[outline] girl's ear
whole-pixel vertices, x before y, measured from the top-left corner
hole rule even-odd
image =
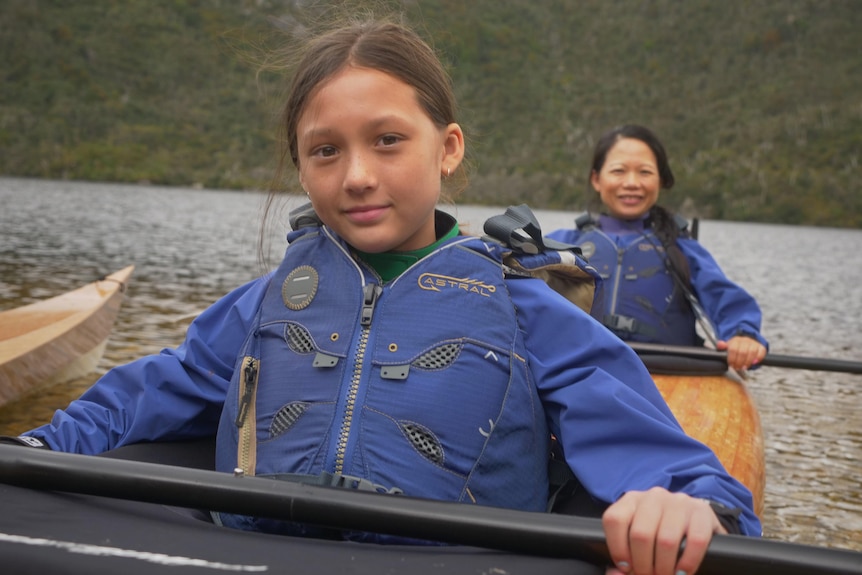
[[[302,169],[297,167],[298,181],[303,192],[307,195],[308,195],[304,177],[304,173]]]
[[[590,180],[592,185],[594,189],[597,193],[600,193],[599,180],[599,174],[594,170],[591,171]]]
[[[460,126],[456,123],[451,123],[445,129],[444,133],[443,152],[441,164],[441,173],[446,177],[455,171],[462,161],[465,153],[464,135]]]

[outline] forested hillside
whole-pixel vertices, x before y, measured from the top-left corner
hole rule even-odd
[[[502,204],[527,202],[540,208],[577,209],[585,207],[587,172],[593,143],[603,130],[630,121],[653,127],[667,144],[678,183],[662,202],[705,218],[853,227],[862,226],[862,0],[386,0],[372,2],[375,9],[398,9],[433,42],[449,65],[459,96],[472,159],[471,186],[460,202]],[[283,78],[271,71],[257,73],[258,49],[272,47],[278,36],[305,30],[325,7],[346,3],[293,0],[109,0],[84,2],[53,0],[5,0],[0,3],[0,175],[123,181],[220,188],[266,187],[275,162],[275,125]],[[351,0],[350,8],[372,4]]]

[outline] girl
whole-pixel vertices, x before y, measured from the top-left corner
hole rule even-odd
[[[664,147],[651,131],[639,125],[625,125],[606,132],[596,144],[589,181],[606,209],[597,221],[590,216],[579,218],[576,228],[553,231],[549,237],[581,247],[585,256],[602,274],[605,288],[600,313],[603,323],[624,340],[691,346],[703,344],[695,330],[696,314],[703,312],[709,322],[707,333],[715,330],[718,340],[713,342],[718,350],[727,350],[728,366],[738,371],[755,365],[766,356],[767,342],[760,333],[761,313],[757,302],[743,289],[728,279],[708,252],[680,228],[680,221],[657,203],[660,190],[673,188],[674,179]]]
[[[712,452],[683,434],[636,355],[592,318],[525,271],[514,275],[501,259],[512,257],[524,267],[573,267],[574,253],[549,251],[528,257],[490,240],[462,235],[452,217],[436,210],[443,181],[459,171],[466,150],[449,79],[433,50],[406,26],[375,21],[337,29],[314,40],[298,68],[284,111],[285,147],[314,210],[296,215],[284,259],[276,271],[230,293],[194,320],[181,347],[113,369],[49,424],[26,433],[22,441],[56,450],[93,454],[135,442],[186,439],[217,434],[217,468],[287,480],[357,486],[421,497],[538,511],[547,508],[549,439],[555,434],[568,466],[592,497],[608,506],[603,523],[616,570],[638,573],[695,573],[714,532],[761,533],[749,491],[726,473]],[[218,520],[231,527],[294,534],[315,533],[305,526],[224,514]],[[391,541],[370,533],[343,533],[349,539]]]

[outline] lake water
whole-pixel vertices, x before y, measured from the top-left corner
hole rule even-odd
[[[259,261],[257,248],[264,194],[112,184],[0,178],[0,310],[56,295],[133,263],[137,267],[97,374],[36,393],[15,404],[0,408],[0,434],[15,434],[49,421],[54,410],[64,407],[109,368],[180,343],[190,318],[233,288],[258,276],[265,268]],[[766,537],[809,544],[862,550],[862,375],[762,367],[747,382],[759,408],[765,436],[767,468],[764,525]],[[764,313],[764,332],[775,354],[862,360],[862,230],[701,221],[700,240],[731,278],[746,287],[759,301]],[[476,232],[487,217],[502,211],[498,208],[461,206],[449,209]],[[267,235],[270,264],[276,265],[283,251],[286,216],[276,216],[276,229]],[[544,231],[572,225],[575,213],[536,210]],[[288,198],[281,214],[301,203],[301,198]]]

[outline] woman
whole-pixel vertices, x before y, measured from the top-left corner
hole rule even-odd
[[[466,148],[449,79],[431,47],[401,24],[373,22],[349,25],[314,39],[299,66],[283,113],[285,155],[295,167],[314,210],[296,215],[284,259],[276,271],[228,294],[193,321],[183,345],[111,370],[49,424],[28,432],[19,441],[56,450],[93,454],[135,442],[175,440],[217,435],[217,469],[301,482],[337,478],[350,486],[360,481],[385,492],[542,512],[547,507],[550,436],[555,435],[573,473],[593,497],[609,505],[603,520],[615,569],[645,573],[695,573],[713,533],[761,534],[749,491],[727,474],[711,450],[685,436],[635,354],[583,311],[528,274],[504,275],[503,257],[514,257],[525,268],[577,264],[573,252],[549,252],[527,256],[497,243],[461,234],[454,218],[436,209],[444,182],[460,170]],[[236,528],[300,535],[319,534],[311,527],[223,513],[218,521]],[[341,533],[344,538],[391,543],[393,538],[370,533]]]
[[[708,252],[686,233],[685,222],[657,204],[660,190],[673,188],[674,179],[664,147],[652,131],[640,125],[625,125],[606,132],[596,144],[589,181],[602,202],[604,211],[596,221],[590,216],[579,218],[576,229],[561,229],[548,234],[551,238],[581,247],[584,255],[603,277],[604,292],[600,300],[602,322],[624,340],[686,346],[702,345],[694,324],[701,318],[712,323],[704,328],[707,334],[714,329],[718,340],[713,342],[717,349],[727,351],[728,367],[739,370],[757,365],[765,356],[768,344],[760,333],[761,313],[757,302],[743,289],[728,279]]]

